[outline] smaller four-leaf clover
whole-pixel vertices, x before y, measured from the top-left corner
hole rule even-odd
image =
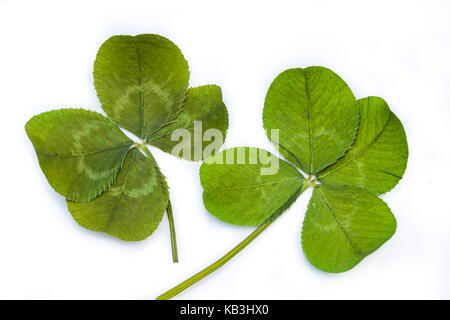
[[[223,101],[220,87],[213,85],[188,88],[189,72],[188,65],[178,47],[166,38],[149,33],[136,36],[112,36],[99,49],[94,66],[94,82],[101,105],[108,117],[95,112],[82,109],[63,109],[46,112],[33,117],[26,125],[26,132],[34,146],[41,167],[51,186],[67,199],[67,205],[73,217],[81,226],[94,231],[105,232],[122,240],[135,241],[147,238],[157,228],[165,212],[167,212],[171,229],[173,257],[177,261],[174,225],[167,183],[147,145],[153,145],[170,154],[179,141],[172,141],[171,134],[174,130],[183,129],[189,133],[193,133],[195,121],[201,121],[203,131],[211,128],[218,129],[225,136],[228,125],[228,114]],[[119,126],[137,135],[143,142],[134,142],[120,130]],[[189,160],[201,160],[203,154],[194,158],[185,153],[175,154]],[[184,141],[194,148],[194,133],[189,135],[192,141]]]

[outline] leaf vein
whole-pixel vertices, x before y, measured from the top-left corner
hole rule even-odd
[[[337,217],[334,211],[331,207],[327,200],[326,200],[325,196],[320,188],[319,189],[320,193],[322,198],[323,198],[324,202],[328,209],[331,214],[339,227],[343,233],[346,239],[349,241],[350,245],[355,251],[358,255],[363,255],[363,254],[360,249],[357,248],[350,236],[346,231],[343,226],[337,218]]]
[[[140,118],[141,134],[141,139],[144,135],[144,94],[142,86],[142,82],[143,78],[142,69],[141,57],[139,49],[137,43],[135,42],[136,53],[137,57],[138,68],[139,78],[139,89],[140,87],[139,96],[139,114]]]
[[[36,150],[36,153],[42,156],[48,157],[63,158],[73,158],[86,156],[100,153],[114,150],[122,148],[128,146],[129,148],[132,144],[133,143],[129,143],[125,144],[96,151],[84,153],[84,154],[61,155],[55,154],[47,154]]]
[[[294,178],[281,180],[265,183],[258,184],[248,185],[233,187],[216,187],[218,188],[213,187],[210,189],[219,190],[232,190],[250,188],[254,188],[265,187],[267,186],[291,181],[300,180],[303,178],[301,177],[298,177]]]
[[[360,156],[372,146],[379,138],[384,132],[388,125],[390,124],[392,112],[389,115],[389,116],[388,120],[380,132],[371,142],[352,157],[339,166],[322,176],[319,178],[323,178],[347,165],[348,164],[353,161]]]
[[[127,183],[130,172],[134,164],[137,152],[140,152],[137,150],[135,150],[129,166],[127,169],[126,175],[122,187],[120,191],[120,195],[116,201],[115,200],[114,206],[110,215],[105,225],[104,232],[107,232],[114,215],[123,196],[124,192],[123,192]]]
[[[314,172],[313,167],[313,158],[312,139],[312,127],[311,122],[312,124],[311,113],[311,104],[309,90],[308,83],[308,79],[306,71],[302,74],[304,74],[305,84],[305,92],[307,100],[308,113],[309,133],[309,139],[310,159],[310,172],[307,172],[312,174]]]

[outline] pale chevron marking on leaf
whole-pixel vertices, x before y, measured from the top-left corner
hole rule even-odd
[[[256,164],[213,164],[203,163],[200,169],[200,179],[203,189],[203,199],[206,209],[217,218],[225,222],[238,225],[258,225],[269,219],[287,203],[293,203],[292,197],[299,194],[298,190],[303,186],[303,178],[299,171],[292,165],[266,152],[275,161],[279,161],[278,171],[272,175],[261,175],[261,169],[266,166],[258,158]],[[250,152],[256,154],[263,149],[243,147],[245,148],[234,148],[217,153],[215,157],[221,158],[231,150],[236,154],[240,152],[245,152],[245,159],[249,159]]]
[[[68,207],[74,218],[79,224],[91,230],[103,232],[127,241],[138,241],[146,238],[156,229],[160,222],[168,204],[168,189],[164,178],[153,158],[144,156],[135,146],[129,152],[114,184],[106,191],[98,197],[87,203],[78,203],[68,202]]]
[[[83,202],[88,201],[97,196],[112,184],[128,150],[132,146],[132,141],[109,119],[98,113],[82,109],[61,109],[43,113],[32,118],[26,125],[26,131],[35,148],[39,163],[50,185],[59,193],[70,200]]]
[[[122,198],[124,193],[124,189],[126,186],[130,172],[133,166],[134,162],[136,158],[137,151],[134,151],[132,157],[131,162],[128,167],[126,173],[125,180],[122,185],[119,192],[117,193],[113,192],[115,191],[110,192],[116,196],[118,196],[115,202],[112,210],[110,216],[105,225],[104,232],[107,232],[108,229],[115,213]]]
[[[361,252],[354,243],[350,236],[345,229],[338,219],[334,211],[329,203],[326,198],[322,190],[323,189],[318,188],[318,189],[323,200],[334,220],[339,228],[343,233],[345,237],[349,242],[351,246],[355,251],[359,255],[363,254]]]
[[[343,167],[344,167],[348,164],[353,161],[360,156],[373,145],[384,132],[386,128],[389,124],[391,120],[391,117],[392,113],[390,113],[389,117],[384,126],[382,129],[371,142],[364,147],[358,152],[348,159],[346,159],[343,163],[338,166],[337,166],[330,171],[325,173],[326,174],[319,176],[324,179],[327,175],[331,174],[336,171]]]

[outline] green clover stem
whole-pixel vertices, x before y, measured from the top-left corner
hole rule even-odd
[[[165,293],[156,298],[156,300],[167,300],[175,296],[186,289],[202,279],[216,270],[222,266],[231,259],[254,240],[260,234],[274,221],[261,225],[239,244],[221,258],[209,266]]]
[[[177,246],[175,228],[171,203],[169,199],[167,210],[167,214],[169,222],[170,229],[171,243],[173,261],[175,263],[179,262],[178,261],[178,257]]]
[[[173,262],[176,263],[178,262],[178,255],[175,228],[173,214],[171,203],[169,198],[167,206],[166,211],[168,218],[170,230],[171,243],[172,253]],[[156,164],[155,160],[150,152],[147,147],[146,141],[144,139],[143,143],[139,144],[135,143],[135,146],[140,149]]]
[[[156,300],[166,300],[170,299],[180,293],[194,284],[207,276],[218,269],[230,260],[253,241],[255,239],[278,218],[275,219],[266,223],[262,224],[255,229],[252,233],[236,246],[226,254],[212,264],[193,276],[171,289],[156,298]],[[304,183],[298,195],[299,196],[307,189],[310,187],[315,187],[312,184]]]

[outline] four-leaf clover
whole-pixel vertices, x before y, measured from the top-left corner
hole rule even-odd
[[[103,232],[124,240],[135,241],[147,238],[158,226],[166,210],[168,215],[171,231],[174,261],[177,261],[175,234],[168,188],[165,178],[147,147],[147,143],[170,153],[178,141],[172,141],[171,134],[175,129],[183,129],[190,133],[194,131],[194,122],[201,121],[203,130],[210,128],[218,129],[225,136],[228,125],[228,114],[222,99],[221,89],[213,84],[188,89],[189,71],[188,65],[178,47],[166,38],[151,33],[134,36],[112,36],[99,49],[94,66],[94,82],[101,105],[108,117],[83,109],[63,109],[46,112],[33,117],[26,125],[26,131],[35,148],[39,163],[51,186],[67,199],[68,208],[75,220],[82,226],[91,230]],[[140,138],[141,142],[134,142],[120,130],[119,126],[130,131]],[[183,153],[175,155],[192,160],[201,160],[201,156],[194,159]],[[189,141],[193,147],[195,141]]]
[[[408,147],[403,126],[382,98],[372,97],[357,100],[345,82],[331,70],[321,67],[309,67],[304,69],[288,69],[277,76],[268,90],[263,111],[263,123],[269,137],[287,161],[282,160],[262,149],[242,147],[225,150],[216,154],[200,167],[200,177],[203,188],[203,199],[206,209],[220,220],[232,224],[258,227],[253,233],[218,261],[159,297],[157,299],[169,299],[223,265],[252,241],[292,204],[303,191],[312,186],[313,191],[304,220],[301,235],[301,242],[305,255],[312,265],[323,271],[337,273],[349,270],[389,239],[396,231],[396,220],[387,205],[377,196],[390,190],[399,182],[405,171],[408,157]],[[267,168],[267,154],[279,163],[276,173],[269,175],[261,174],[261,169]],[[264,157],[254,156],[263,153]]]

